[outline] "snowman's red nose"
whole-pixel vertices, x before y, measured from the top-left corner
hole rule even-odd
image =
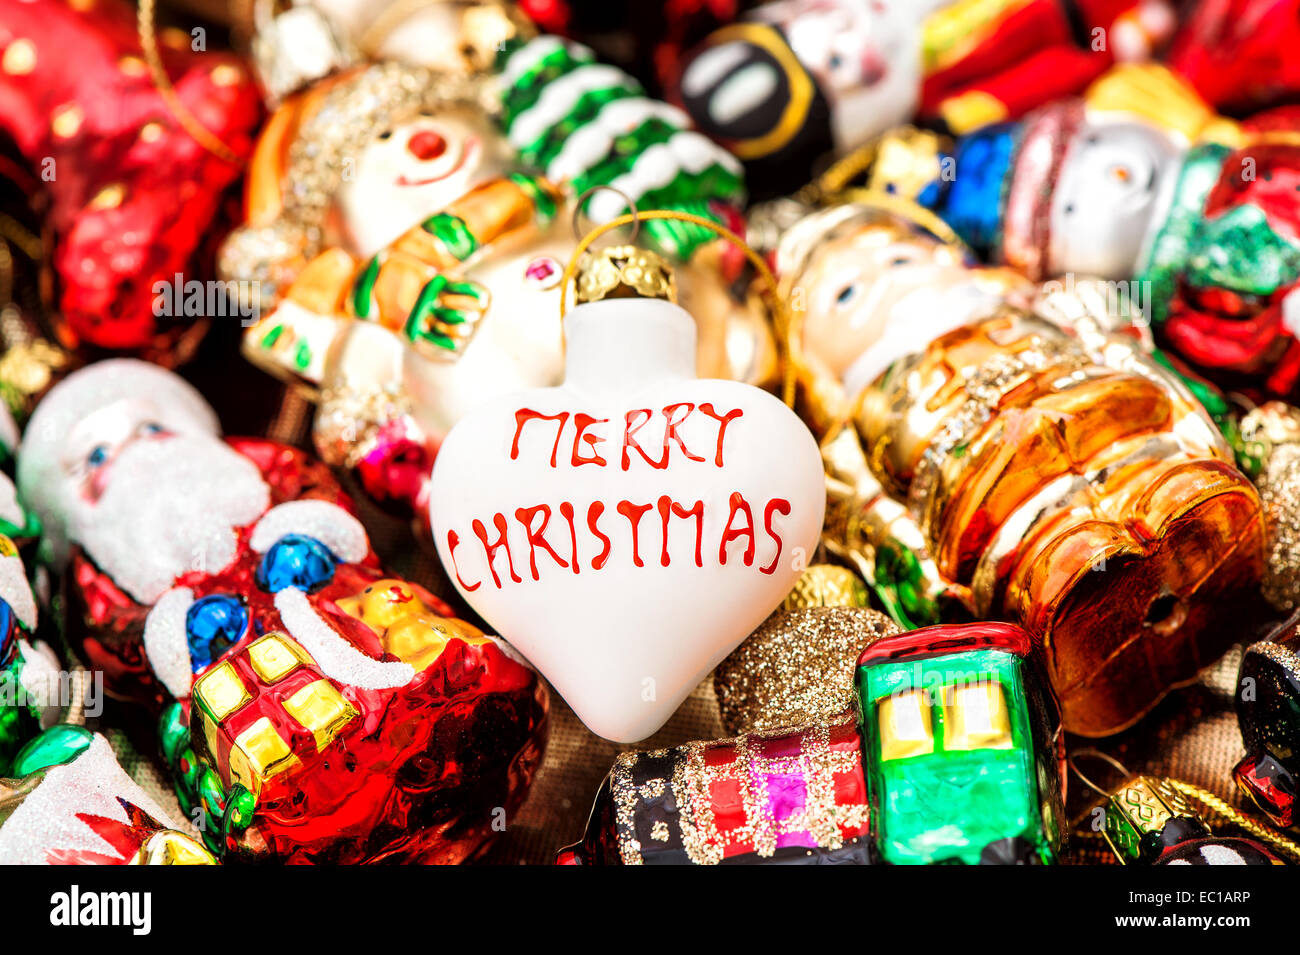
[[[422,130],[412,134],[407,143],[407,150],[418,159],[424,161],[435,159],[446,151],[447,145],[446,140],[437,133],[427,130]]]

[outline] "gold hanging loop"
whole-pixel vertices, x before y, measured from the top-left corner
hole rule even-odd
[[[684,222],[708,229],[741,251],[753,266],[761,279],[778,332],[777,341],[782,339],[781,333],[789,326],[789,309],[782,296],[776,278],[761,255],[742,238],[732,231],[708,218],[690,213],[674,210],[650,210],[622,215],[594,228],[580,240],[569,261],[561,280],[560,291],[560,309],[561,319],[567,314],[569,287],[574,279],[582,256],[595,240],[606,233],[641,219]],[[783,389],[783,399],[787,405],[794,406],[795,382],[789,362],[785,362]]]
[[[201,123],[180,99],[164,69],[157,43],[154,19],[155,0],[140,0],[138,8],[137,29],[144,56],[154,85],[165,104],[182,129],[204,148],[219,159],[240,167],[244,166],[244,160]]]

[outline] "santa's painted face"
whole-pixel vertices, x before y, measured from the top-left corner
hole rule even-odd
[[[1164,212],[1173,189],[1181,150],[1162,132],[1145,124],[1126,122],[1086,125],[1071,143],[1057,181],[1050,214],[1050,272],[1088,274],[1110,279],[1126,279],[1136,272],[1151,229]]]
[[[100,408],[74,426],[63,446],[58,489],[68,524],[68,534],[103,571],[140,603],[152,604],[178,577],[193,571],[213,573],[225,567],[236,555],[237,529],[254,521],[269,506],[269,492],[254,464],[188,417],[146,398],[126,398]]]
[[[878,132],[907,119],[917,103],[920,78],[920,27],[924,11],[917,4],[893,0],[790,0],[773,8],[775,22],[781,27],[796,57],[810,72],[831,104],[833,132],[838,149],[854,147]]]
[[[923,348],[930,317],[908,304],[919,291],[941,291],[972,279],[957,250],[921,236],[906,236],[895,230],[867,227],[822,244],[794,290],[804,296],[806,311],[802,342],[806,358],[841,381],[859,357],[885,340],[914,329]]]
[[[476,184],[502,171],[500,136],[482,119],[465,112],[453,112],[437,116],[423,114],[409,121],[379,132],[358,154],[350,176],[346,170],[338,198],[346,230],[358,254],[369,257],[417,223],[439,211]]]

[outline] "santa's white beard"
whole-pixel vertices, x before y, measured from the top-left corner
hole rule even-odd
[[[78,501],[72,511],[70,536],[115,583],[142,604],[153,604],[181,575],[194,571],[217,573],[236,557],[237,529],[254,521],[269,507],[269,490],[255,464],[218,439],[206,436],[176,436],[163,439],[137,440],[122,450],[112,464],[107,486],[97,503]]]

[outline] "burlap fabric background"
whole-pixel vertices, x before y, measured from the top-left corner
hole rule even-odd
[[[710,739],[724,736],[711,683],[705,680],[659,733],[635,747],[620,746],[591,735],[558,696],[552,694],[550,743],[526,804],[480,861],[497,864],[550,863],[557,848],[581,838],[591,802],[614,757],[621,749],[665,747],[696,739]],[[1232,705],[1240,650],[1236,649],[1202,675],[1199,683],[1174,693],[1134,729],[1100,742],[1070,738],[1069,750],[1095,747],[1118,758],[1130,771],[1178,778],[1213,792],[1240,809],[1242,803],[1231,782],[1230,770],[1243,753]],[[198,362],[185,372],[216,406],[229,434],[264,434],[308,448],[311,407],[244,363],[226,330],[215,329]],[[152,755],[156,749],[154,727],[135,710],[110,703],[96,723],[109,737],[129,773],[166,807],[180,815],[162,766]],[[357,501],[376,550],[391,569],[420,582],[460,606],[434,555],[418,546],[406,525],[367,506],[358,494]],[[1089,810],[1100,798],[1070,774],[1068,810],[1076,824],[1067,862],[1109,863],[1114,861],[1098,838],[1088,831]],[[1079,767],[1103,787],[1118,784],[1117,774],[1099,762],[1079,760]],[[1218,833],[1234,831],[1218,820],[1212,824]],[[1244,643],[1255,634],[1241,634]]]

